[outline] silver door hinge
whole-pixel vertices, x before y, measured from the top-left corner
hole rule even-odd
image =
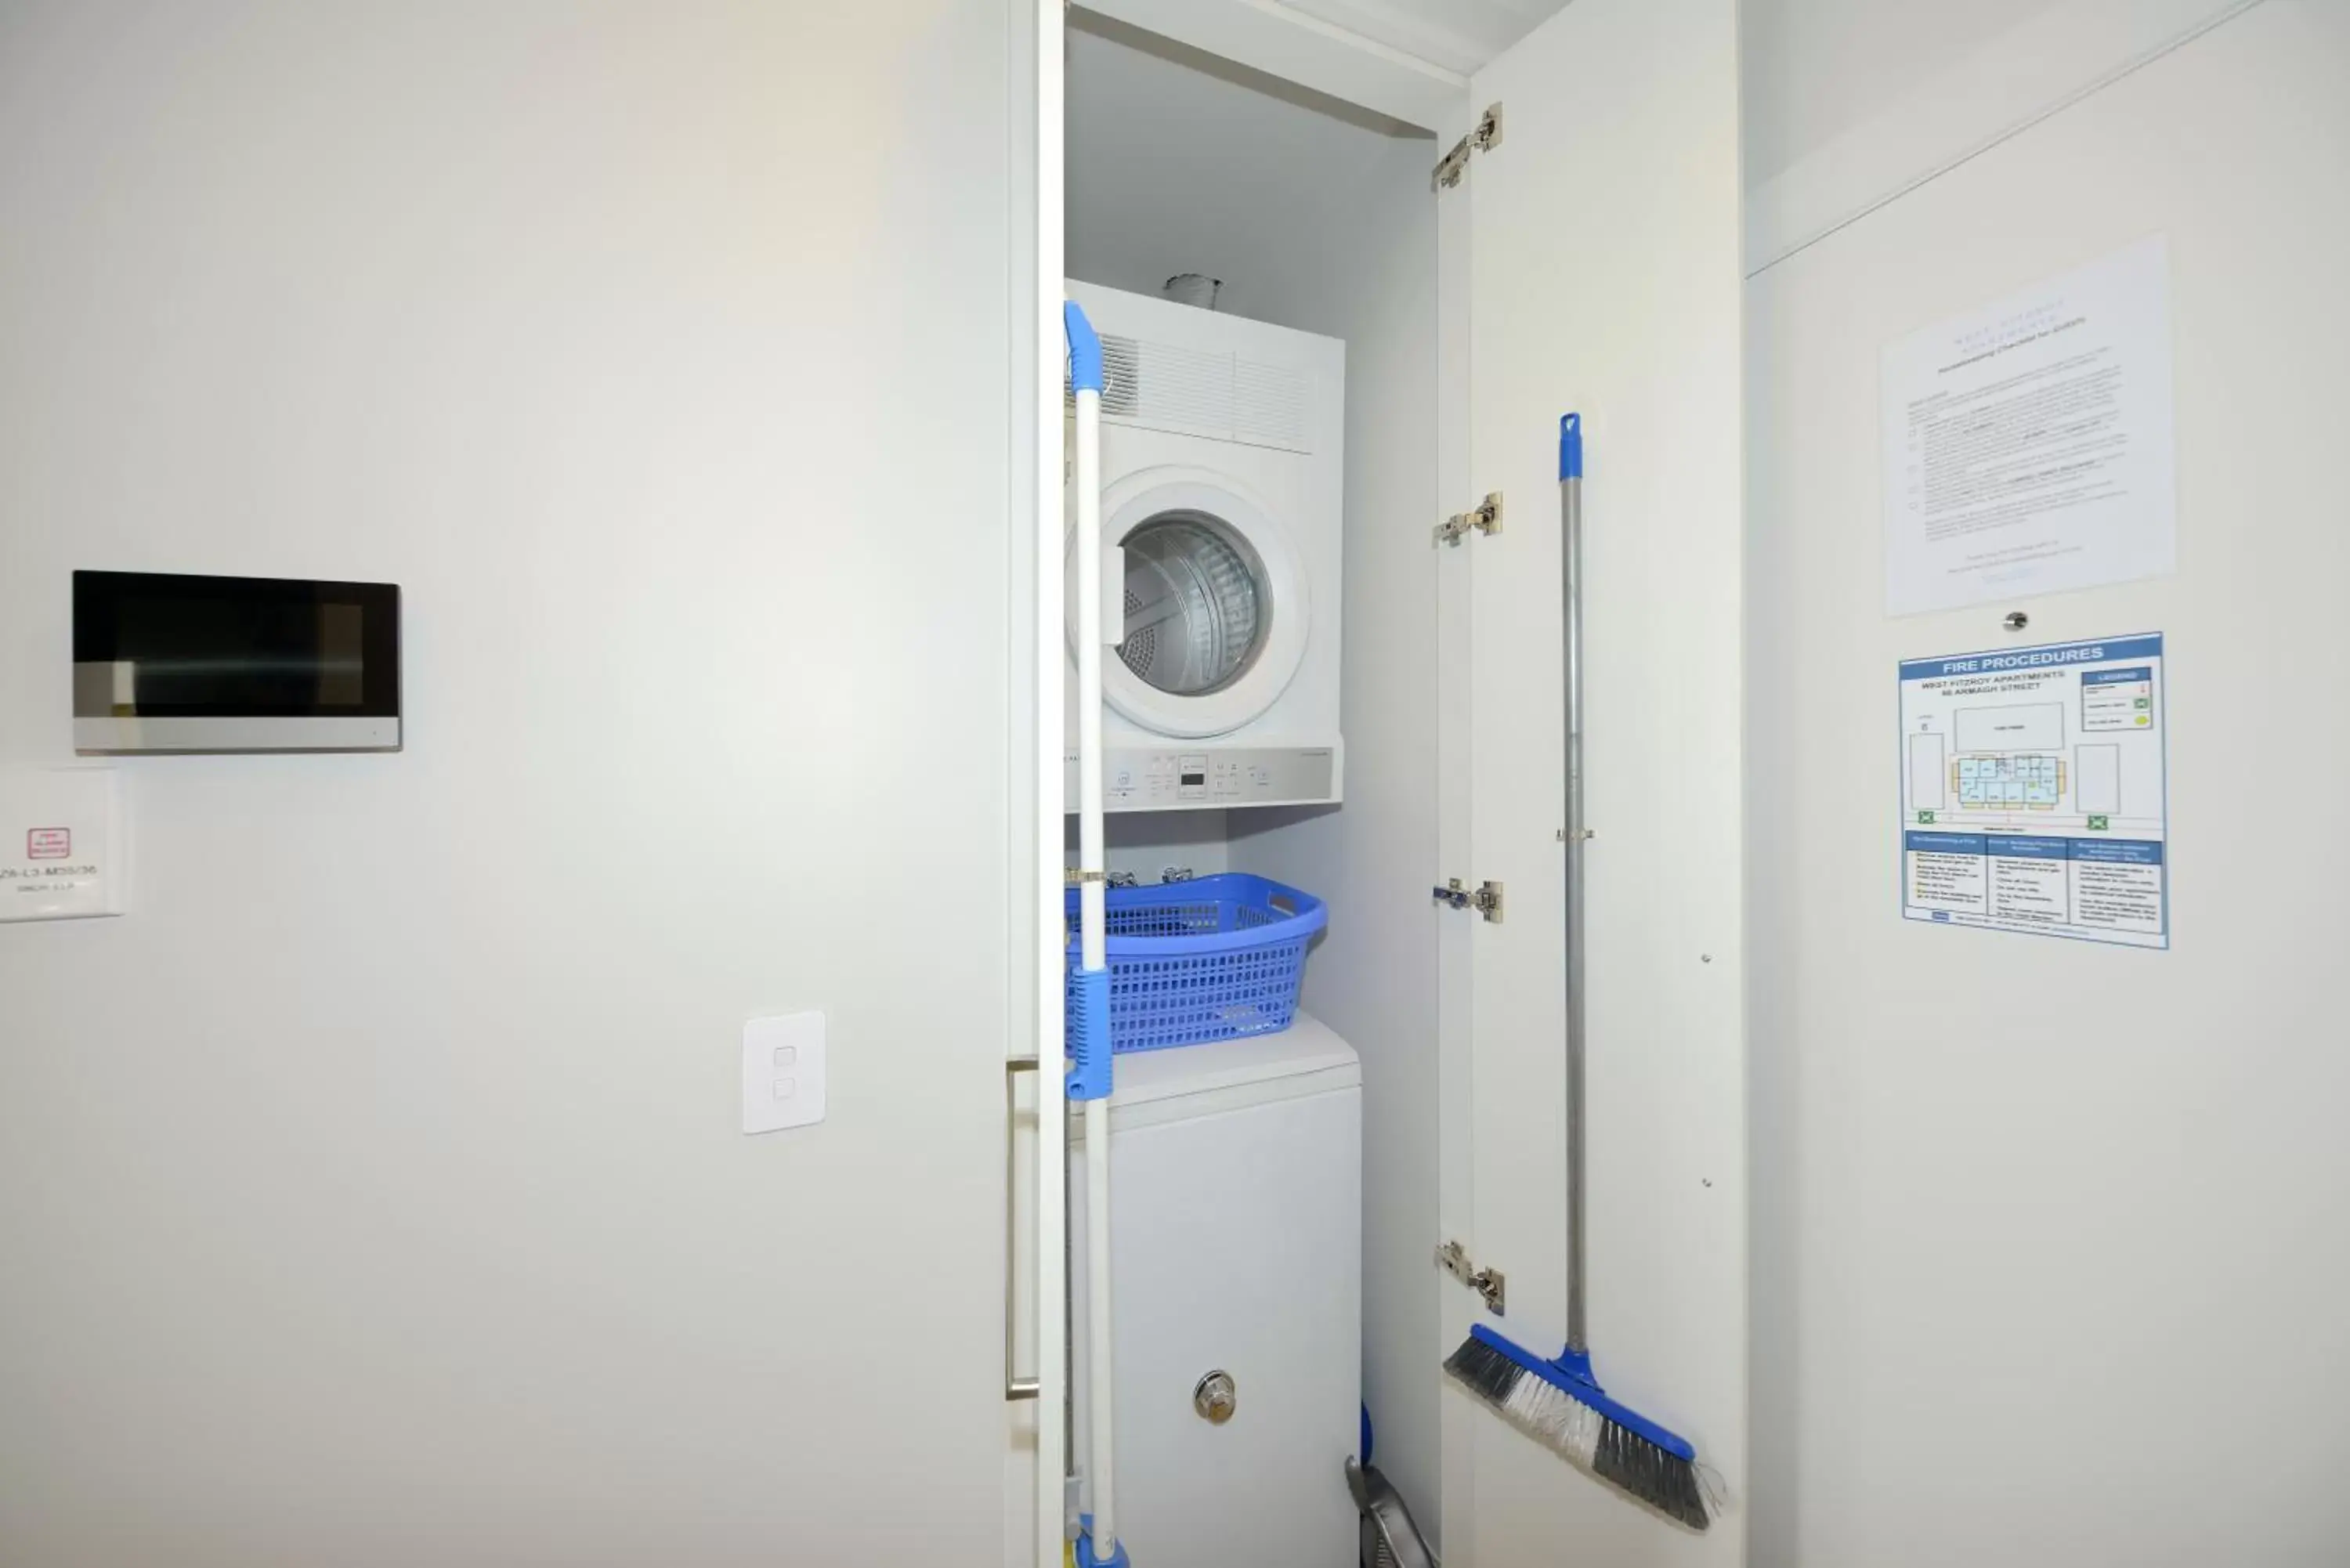
[[[1503,133],[1503,109],[1498,102],[1486,109],[1473,130],[1461,140],[1435,166],[1432,176],[1433,188],[1449,189],[1459,185],[1472,152],[1490,151],[1501,143]]]
[[[1489,1311],[1496,1316],[1505,1315],[1505,1277],[1500,1271],[1490,1268],[1479,1269],[1472,1265],[1464,1249],[1459,1242],[1448,1241],[1436,1249],[1435,1259],[1438,1265],[1457,1280],[1478,1293]]]
[[[1473,889],[1467,888],[1460,878],[1451,878],[1446,885],[1432,888],[1432,897],[1452,909],[1461,910],[1475,909],[1490,923],[1501,923],[1503,918],[1503,885],[1498,882],[1489,880]]]
[[[1433,542],[1438,545],[1456,545],[1471,529],[1489,535],[1499,533],[1503,526],[1503,494],[1498,492],[1488,493],[1476,507],[1451,517],[1433,529]]]

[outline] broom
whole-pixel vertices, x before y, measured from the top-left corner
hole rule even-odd
[[[1117,1538],[1114,1494],[1114,1414],[1111,1292],[1109,1123],[1113,1075],[1106,948],[1106,854],[1103,814],[1100,671],[1102,647],[1099,412],[1105,369],[1100,339],[1081,308],[1070,300],[1063,306],[1075,407],[1076,563],[1073,581],[1077,608],[1076,703],[1079,741],[1079,944],[1078,1005],[1066,1092],[1069,1100],[1086,1102],[1088,1296],[1089,1455],[1087,1476],[1092,1506],[1071,1549],[1076,1568],[1128,1568],[1129,1558]]]
[[[1584,976],[1584,810],[1581,766],[1582,680],[1580,598],[1582,444],[1579,415],[1570,413],[1561,420],[1559,466],[1562,496],[1565,714],[1566,971],[1567,1337],[1558,1357],[1543,1359],[1480,1323],[1444,1365],[1446,1373],[1512,1424],[1575,1465],[1684,1524],[1703,1532],[1711,1522],[1690,1442],[1607,1397],[1592,1372],[1585,1322]]]

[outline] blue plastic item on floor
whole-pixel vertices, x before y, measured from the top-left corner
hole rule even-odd
[[[1093,1539],[1093,1523],[1092,1515],[1081,1515],[1080,1532],[1074,1544],[1074,1560],[1079,1568],[1131,1568],[1131,1561],[1122,1543],[1115,1542],[1111,1542],[1111,1555],[1107,1558],[1098,1557]]]
[[[1295,1012],[1306,947],[1328,919],[1323,901],[1299,890],[1253,875],[1228,873],[1147,887],[1108,888],[1106,898],[1109,1032],[1113,1054],[1154,1050],[1278,1032],[1290,1026]],[[1078,1027],[1077,891],[1066,893],[1068,980],[1066,993],[1070,1026]]]

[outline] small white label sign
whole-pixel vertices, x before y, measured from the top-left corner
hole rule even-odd
[[[0,921],[71,919],[121,913],[121,877],[117,772],[108,769],[14,769],[0,772]]]
[[[1884,350],[1881,391],[1887,614],[1898,616],[2082,588],[2165,574],[2176,566],[2172,375],[2167,243],[2158,235],[2019,294],[1914,334]]]

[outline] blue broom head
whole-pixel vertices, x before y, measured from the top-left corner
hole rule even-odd
[[[1539,1358],[1484,1325],[1477,1324],[1471,1329],[1471,1337],[1497,1351],[1524,1370],[1668,1452],[1693,1463],[1696,1449],[1686,1438],[1647,1418],[1607,1395],[1591,1372],[1589,1354],[1565,1349],[1554,1360]]]
[[[1608,1396],[1592,1374],[1588,1354],[1566,1350],[1555,1359],[1541,1358],[1480,1324],[1445,1365],[1447,1373],[1508,1421],[1578,1466],[1688,1526],[1703,1531],[1711,1516],[1696,1472],[1694,1445]]]

